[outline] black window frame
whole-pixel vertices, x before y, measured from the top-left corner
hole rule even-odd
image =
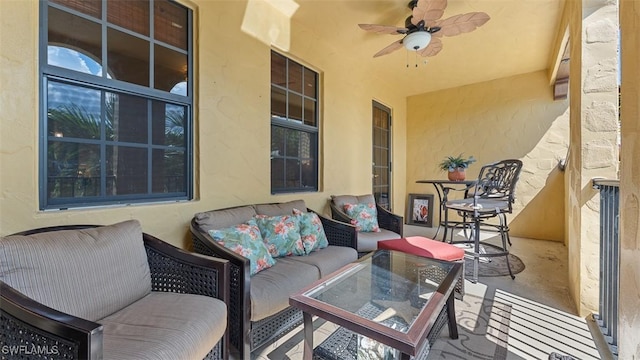
[[[281,194],[301,192],[317,192],[319,188],[319,157],[320,139],[319,135],[320,123],[320,73],[313,69],[292,59],[288,56],[271,49],[271,58],[279,56],[285,59],[287,68],[285,85],[275,84],[272,76],[270,83],[271,91],[270,95],[271,107],[270,115],[271,121],[271,140],[272,144],[270,157],[271,161],[270,173],[271,177],[271,194]],[[281,154],[273,149],[274,133],[278,129],[307,135],[309,139],[309,156],[293,156],[289,154]],[[274,161],[282,160],[285,165],[282,171],[283,179],[287,177],[286,161],[295,161],[299,164],[312,162],[313,166],[305,174],[301,165],[299,172],[298,185],[287,185],[284,179],[284,186],[275,186],[274,181],[274,172],[278,170],[274,168]],[[311,97],[304,89],[300,92],[289,88],[289,65],[292,63],[301,68],[302,74],[301,81],[304,86],[304,74],[313,72],[315,88]],[[314,105],[312,115],[316,125],[305,124],[305,111],[301,110],[302,120],[293,118],[289,114],[290,107],[289,98],[291,94],[302,98],[302,105],[311,101]],[[284,92],[286,100],[284,104],[286,111],[285,117],[274,114],[273,103],[273,96],[274,90]],[[304,176],[313,178],[313,184],[304,184]],[[273,61],[270,66],[273,73]]]
[[[194,55],[193,40],[194,18],[194,10],[172,0],[167,1],[186,10],[187,18],[186,32],[187,36],[186,51],[153,37],[154,19],[154,0],[149,0],[149,19],[150,35],[141,35],[107,21],[107,0],[102,1],[101,20],[54,2],[41,0],[39,6],[40,13],[39,44],[39,91],[40,95],[39,108],[39,206],[40,210],[47,210],[132,204],[183,201],[192,200],[194,192],[194,150],[194,100],[193,88],[194,70],[193,61]],[[126,96],[139,97],[147,101],[149,110],[146,121],[150,129],[153,118],[152,103],[157,102],[184,107],[185,115],[183,127],[185,146],[172,148],[184,152],[183,177],[181,190],[168,192],[154,192],[152,184],[153,173],[152,168],[154,150],[164,150],[171,149],[173,145],[155,145],[151,140],[135,144],[110,141],[109,146],[126,146],[146,149],[148,160],[146,164],[147,189],[145,193],[108,195],[104,190],[105,184],[101,185],[103,189],[99,196],[49,198],[49,178],[48,161],[49,141],[55,142],[59,141],[49,134],[48,125],[48,87],[50,83],[59,83],[87,89],[100,91],[103,100],[107,92]],[[48,16],[49,6],[100,25],[101,29],[102,64],[103,76],[98,76],[48,64],[49,27]],[[109,67],[107,61],[107,31],[114,29],[147,41],[150,47],[149,68],[149,85],[145,86],[110,78],[107,74]],[[186,95],[179,95],[154,88],[154,64],[153,50],[158,45],[187,55],[186,84]],[[86,141],[75,139],[77,144],[90,143],[105,147],[107,142],[103,136],[99,141]],[[105,153],[101,150],[100,163],[103,181],[106,176]],[[147,137],[152,137],[148,132]]]

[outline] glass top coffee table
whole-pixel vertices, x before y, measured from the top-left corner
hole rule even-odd
[[[356,359],[365,357],[382,359],[397,358],[405,359],[426,357],[431,344],[438,335],[444,324],[448,322],[450,336],[454,339],[458,337],[455,315],[453,291],[457,280],[462,274],[462,263],[450,262],[421,257],[401,252],[388,250],[378,250],[316,282],[300,292],[290,297],[290,304],[303,311],[304,325],[304,359]],[[314,350],[312,316],[314,315],[341,326]]]

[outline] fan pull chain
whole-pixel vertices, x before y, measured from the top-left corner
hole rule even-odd
[[[407,56],[406,63],[406,67],[408,68],[410,67],[409,62],[409,53],[412,51],[408,50],[407,49],[406,56]],[[416,50],[415,53],[414,65],[417,69],[418,66],[418,63],[417,52]]]
[[[420,61],[419,60],[417,51],[415,52],[414,67],[418,69]],[[409,54],[411,51],[412,50],[407,50],[406,55],[406,67],[408,68],[410,67],[409,60]],[[421,62],[425,65],[427,65],[428,61],[426,58]]]

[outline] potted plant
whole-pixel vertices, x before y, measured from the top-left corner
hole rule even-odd
[[[467,158],[463,158],[463,154],[461,154],[457,156],[448,156],[438,165],[441,170],[447,171],[448,179],[452,181],[463,181],[465,178],[465,170],[471,164],[477,161],[472,155]]]

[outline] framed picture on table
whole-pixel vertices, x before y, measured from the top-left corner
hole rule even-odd
[[[434,195],[430,194],[408,194],[407,215],[406,217],[408,225],[414,225],[432,227]]]

